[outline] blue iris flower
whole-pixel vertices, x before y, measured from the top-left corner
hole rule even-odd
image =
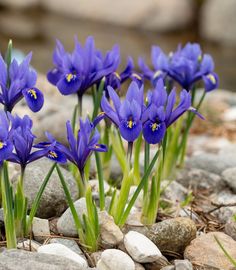
[[[181,85],[181,87],[189,91],[191,90],[195,83],[201,80],[203,81],[206,92],[212,91],[218,87],[219,80],[217,75],[214,71],[214,63],[212,57],[208,54],[203,54],[199,44],[195,43],[187,43],[183,48],[179,46],[176,51],[168,56],[163,53],[160,48],[156,47],[152,47],[152,62],[154,67],[154,71],[147,66],[142,59],[139,61],[140,67],[144,73],[146,78],[148,78],[153,84],[155,86],[159,78],[166,78],[167,76]]]
[[[119,48],[116,44],[111,51],[108,51],[104,56],[99,50],[95,48],[95,45],[93,37],[88,37],[84,47],[75,38],[75,47],[73,52],[71,53],[66,52],[61,42],[57,40],[57,44],[53,56],[53,60],[54,68],[48,72],[47,77],[49,81],[54,85],[56,85],[60,92],[64,95],[69,95],[73,93],[77,93],[81,97],[88,88],[97,83],[105,76],[105,77],[114,72],[115,72],[119,64]]]
[[[101,105],[102,109],[105,113],[108,118],[119,128],[121,135],[125,140],[129,142],[133,142],[138,137],[142,130],[142,113],[144,104],[143,103],[143,84],[140,88],[137,83],[133,81],[130,85],[127,92],[125,100],[122,103],[116,92],[112,87],[108,86],[108,92],[114,106],[114,110],[111,106],[108,101],[104,93],[102,98]]]
[[[197,114],[200,118],[204,118],[191,106],[191,96],[189,92],[185,90],[181,90],[179,104],[175,107],[176,101],[176,92],[173,88],[169,95],[167,95],[163,80],[159,79],[154,90],[149,92],[147,96],[147,104],[142,116],[143,128],[143,135],[145,140],[150,144],[156,144],[161,142],[166,132],[167,128],[171,125],[181,116],[187,111],[191,111]]]
[[[13,116],[9,113],[6,114],[3,110],[0,113],[0,158],[1,164],[5,160],[20,164],[23,172],[27,164],[28,164],[46,155],[47,151],[45,149],[36,151],[32,151],[34,141],[36,137],[32,132],[32,120],[27,115],[22,118],[18,116]]]
[[[127,79],[131,79],[132,81],[136,81],[139,85],[140,87],[143,83],[143,78],[142,74],[140,74],[134,71],[134,63],[132,58],[130,57],[128,57],[127,63],[125,69],[120,73],[119,73],[116,71],[112,73],[107,76],[106,77],[104,88],[105,90],[106,91],[108,86],[110,86],[114,89],[116,90],[118,89],[119,90],[121,86]],[[106,94],[108,98],[108,92],[106,92]]]
[[[20,101],[24,97],[29,107],[33,112],[37,112],[42,108],[44,101],[43,95],[40,90],[35,87],[37,76],[35,70],[30,68],[30,63],[32,55],[31,53],[19,64],[14,58],[11,63],[8,70],[7,65],[0,54],[0,101],[4,106],[6,111],[11,112],[13,108],[19,100]]]
[[[85,121],[80,120],[80,128],[76,136],[74,135],[70,121],[66,122],[67,131],[68,147],[58,142],[48,133],[47,134],[49,141],[41,143],[35,146],[35,147],[49,150],[47,156],[50,159],[54,161],[64,163],[68,160],[77,166],[83,179],[84,175],[84,168],[89,157],[94,151],[101,152],[107,152],[107,146],[99,143],[100,135],[97,129],[96,130],[96,125],[104,118],[104,114],[102,112],[92,123],[87,117]]]

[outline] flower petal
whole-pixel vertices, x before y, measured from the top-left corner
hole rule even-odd
[[[166,126],[164,122],[158,123],[154,122],[150,120],[148,120],[143,126],[143,135],[145,140],[150,144],[155,144],[160,143],[164,136],[166,131]]]
[[[22,92],[29,107],[33,112],[37,112],[42,108],[44,101],[44,97],[41,91],[38,89],[34,87],[23,90]]]

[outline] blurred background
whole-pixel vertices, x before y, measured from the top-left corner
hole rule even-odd
[[[0,0],[0,49],[3,53],[10,37],[15,47],[26,53],[32,50],[34,52],[32,64],[37,70],[45,74],[52,65],[52,54],[56,38],[60,39],[68,50],[73,49],[73,38],[75,34],[83,44],[88,35],[94,35],[97,47],[103,50],[110,49],[115,42],[120,44],[121,52],[124,66],[128,55],[132,56],[136,63],[139,56],[144,56],[150,64],[150,49],[153,44],[159,45],[165,52],[174,51],[179,43],[184,44],[189,41],[200,43],[204,51],[212,54],[215,60],[216,69],[220,77],[220,88],[236,91],[236,0],[122,0],[116,1],[105,0]]]

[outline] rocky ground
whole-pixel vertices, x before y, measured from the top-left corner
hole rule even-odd
[[[140,220],[140,204],[141,196],[137,201],[126,224],[122,230],[115,224],[113,218],[105,211],[99,212],[99,220],[101,228],[101,234],[98,252],[88,254],[79,242],[71,213],[67,208],[66,199],[56,173],[54,173],[44,193],[32,228],[33,234],[31,239],[22,239],[18,244],[18,250],[6,250],[3,234],[3,227],[4,223],[2,209],[0,209],[0,226],[2,233],[0,259],[0,269],[18,270],[27,269],[70,270],[74,269],[123,270],[147,269],[162,270],[218,269],[230,270],[234,269],[215,241],[215,235],[234,258],[236,257],[236,182],[236,94],[226,91],[218,90],[209,94],[202,112],[207,119],[203,121],[197,121],[189,140],[188,155],[185,168],[179,171],[175,179],[168,187],[162,195],[162,199],[169,207],[160,209],[156,223],[151,226],[143,226]],[[62,141],[65,139],[65,123],[71,116],[71,112],[76,102],[76,98],[72,96],[64,97],[59,95],[56,89],[48,84],[40,76],[39,83],[39,89],[46,89],[45,108],[39,113],[30,115],[34,118],[35,132],[40,140],[44,137],[43,131],[48,130],[58,139]],[[49,160],[40,160],[28,166],[25,177],[25,192],[30,205],[51,164]],[[77,192],[77,186],[70,172],[63,169],[77,211],[80,216],[86,211],[85,199],[76,200]],[[111,164],[113,177],[117,178],[122,174],[115,160]],[[94,197],[98,197],[98,181],[94,178],[91,182]],[[23,103],[15,109],[19,114],[30,113]],[[90,110],[91,100],[90,96],[85,96],[84,111]],[[19,172],[17,167],[12,166],[11,175],[14,182]],[[187,205],[182,204],[192,191],[191,200]],[[104,189],[110,189],[108,183]],[[109,203],[108,198],[106,204],[108,209]]]

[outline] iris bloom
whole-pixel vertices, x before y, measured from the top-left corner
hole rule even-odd
[[[84,121],[80,120],[80,129],[75,137],[73,133],[72,127],[70,121],[66,122],[67,131],[68,147],[63,145],[58,142],[49,134],[47,134],[49,141],[41,143],[35,146],[38,148],[49,149],[47,157],[52,160],[64,163],[66,159],[76,165],[80,172],[82,178],[84,181],[84,168],[88,159],[93,151],[102,152],[107,152],[107,148],[104,144],[99,144],[100,135],[96,127],[99,121],[104,118],[104,114],[100,114],[94,121],[92,124],[88,118]]]
[[[150,144],[156,144],[161,142],[166,132],[167,128],[177,120],[181,116],[187,111],[189,110],[195,113],[202,118],[202,117],[195,109],[191,107],[191,96],[189,92],[185,90],[181,90],[179,103],[175,108],[176,100],[176,92],[173,88],[168,96],[162,79],[159,79],[157,83],[156,87],[153,91],[148,93],[147,100],[147,105],[143,113],[142,122],[143,120],[143,135],[145,140]]]
[[[119,63],[119,50],[118,46],[114,46],[111,51],[108,51],[104,56],[99,50],[95,48],[94,40],[92,37],[88,37],[83,48],[76,38],[75,43],[75,50],[71,53],[66,52],[62,44],[58,40],[53,56],[53,60],[54,68],[48,72],[47,77],[49,81],[54,85],[56,85],[60,92],[64,95],[69,95],[73,93],[77,93],[81,97],[87,89],[96,83],[98,83],[103,77],[115,72]]]
[[[179,83],[182,87],[188,91],[190,91],[196,82],[202,80],[204,84],[206,92],[216,89],[218,86],[218,75],[214,71],[214,63],[212,57],[208,54],[203,54],[199,44],[193,43],[187,43],[182,49],[180,45],[177,50],[168,57],[157,47],[153,47],[152,52],[152,60],[154,68],[154,72],[146,66],[143,60],[140,60],[140,66],[146,77],[152,81],[155,87],[157,80],[154,79],[158,78],[167,76]],[[152,74],[156,74],[155,76]]]
[[[155,86],[158,80],[161,78],[165,79],[167,75],[169,63],[168,64],[169,61],[168,56],[164,54],[164,52],[157,46],[152,46],[151,52],[151,56],[152,64],[154,68],[154,70],[150,69],[145,63],[144,59],[142,58],[139,59],[139,65],[141,69],[144,74],[144,77],[150,81],[151,81],[152,85]]]
[[[134,65],[133,60],[130,56],[127,61],[127,64],[124,70],[120,73],[119,73],[116,71],[112,73],[107,76],[106,77],[104,88],[106,91],[107,89],[107,87],[110,86],[114,89],[120,89],[122,83],[123,83],[128,79],[130,78],[131,80],[136,81],[140,86],[143,82],[143,77],[142,75],[135,72],[134,69]],[[108,93],[106,93],[107,95],[108,97]]]
[[[31,53],[19,64],[14,58],[11,63],[8,71],[7,65],[0,54],[0,101],[4,106],[6,111],[11,112],[16,103],[24,97],[29,107],[33,112],[37,112],[42,108],[44,101],[43,95],[40,90],[35,87],[37,76],[36,71],[30,68],[30,63],[32,55]]]
[[[114,106],[114,109],[112,108],[104,94],[102,98],[101,105],[102,109],[105,113],[108,118],[119,128],[121,135],[125,140],[129,142],[133,142],[139,135],[142,130],[142,120],[141,122],[143,107],[143,86],[139,87],[137,83],[133,81],[130,85],[127,92],[125,100],[121,102],[119,97],[116,92],[112,87],[108,86],[108,92]]]

